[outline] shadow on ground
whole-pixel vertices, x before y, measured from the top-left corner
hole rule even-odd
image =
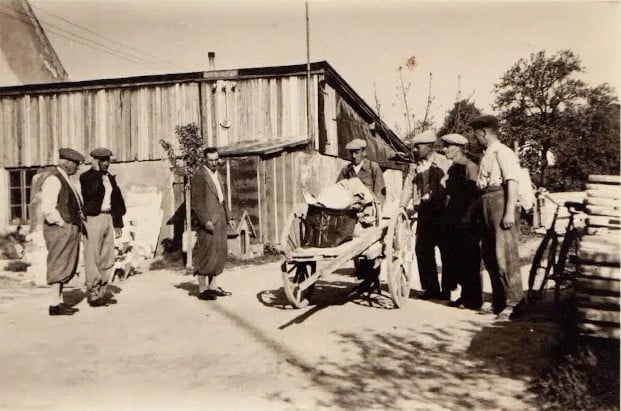
[[[198,284],[195,282],[191,282],[187,281],[189,282],[184,282],[177,284],[173,287],[184,290],[188,292],[188,296],[194,297],[198,297],[199,294],[198,289]]]

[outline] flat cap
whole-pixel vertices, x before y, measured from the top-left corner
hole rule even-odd
[[[468,144],[468,142],[467,138],[459,134],[453,134],[455,133],[451,134],[448,134],[441,137],[442,141],[446,143],[447,144],[464,146],[464,145]]]
[[[431,131],[426,131],[416,135],[407,142],[411,145],[424,144],[429,144],[434,143],[437,139],[437,137],[435,133]]]
[[[85,159],[83,155],[75,150],[74,150],[70,148],[60,148],[59,151],[59,158],[69,160],[80,163],[84,161]]]
[[[346,146],[346,150],[358,150],[364,148],[366,148],[367,144],[365,140],[358,138],[356,138],[349,142]]]
[[[90,152],[90,155],[94,158],[108,158],[112,156],[113,155],[112,151],[106,148],[100,147],[101,148],[96,148]]]
[[[475,118],[470,122],[470,126],[474,129],[484,129],[482,128],[498,129],[499,125],[498,119],[492,115],[482,115]]]

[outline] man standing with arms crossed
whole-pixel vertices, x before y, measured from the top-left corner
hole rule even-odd
[[[518,185],[520,169],[518,156],[508,147],[499,141],[499,124],[497,118],[491,115],[482,115],[472,120],[471,124],[478,142],[487,147],[480,162],[477,183],[480,193],[480,201],[482,216],[482,255],[485,266],[490,276],[493,298],[492,304],[493,312],[501,319],[514,318],[520,314],[520,303],[523,298],[523,294],[518,247],[519,226],[518,195]]]
[[[58,165],[45,179],[42,185],[42,200],[41,207],[44,218],[43,233],[48,253],[47,258],[47,283],[52,286],[49,310],[49,316],[72,315],[79,310],[66,306],[63,302],[62,296],[63,286],[71,280],[75,274],[78,262],[80,239],[83,221],[82,204],[77,190],[69,177],[75,174],[84,157],[77,151],[67,148],[60,148]]]
[[[116,301],[107,299],[106,291],[108,283],[111,279],[115,260],[114,238],[119,238],[122,234],[123,222],[122,218],[126,211],[124,200],[116,181],[115,177],[108,172],[112,152],[106,148],[96,148],[89,154],[93,157],[92,168],[80,175],[80,181],[86,217],[85,254],[85,264],[87,299],[90,306],[95,307],[105,306]]]

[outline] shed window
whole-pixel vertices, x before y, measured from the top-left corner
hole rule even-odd
[[[15,224],[23,224],[29,221],[29,217],[28,206],[30,201],[32,181],[38,170],[37,168],[22,168],[20,169],[9,169],[9,181],[10,221]]]

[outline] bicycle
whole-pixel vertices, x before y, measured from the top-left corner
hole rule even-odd
[[[528,277],[528,301],[542,299],[546,291],[549,279],[554,281],[554,300],[557,304],[560,299],[560,292],[562,287],[573,283],[578,271],[578,250],[580,238],[583,230],[577,227],[574,220],[576,215],[581,214],[585,208],[583,203],[567,201],[562,205],[553,200],[550,196],[542,192],[538,192],[557,206],[550,225],[546,230],[545,234],[535,253]],[[568,221],[563,234],[557,233],[555,228],[561,206],[566,207],[569,213]],[[562,241],[559,248],[559,240],[562,236]]]

